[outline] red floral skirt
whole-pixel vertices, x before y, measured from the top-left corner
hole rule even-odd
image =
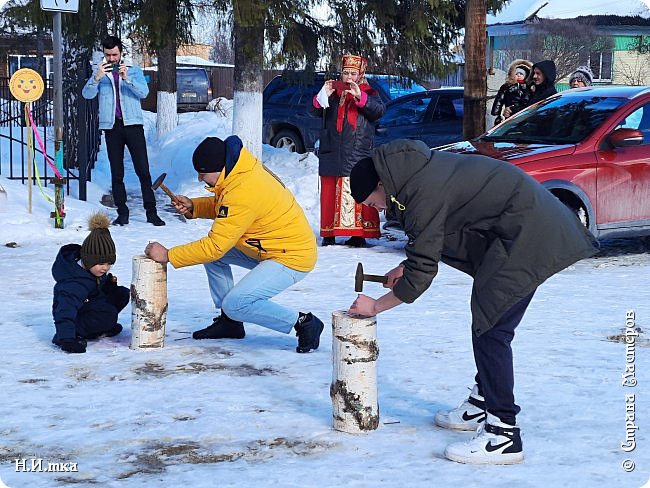
[[[346,236],[357,236],[365,238],[380,238],[378,210],[355,202],[350,192],[349,177],[320,176],[321,186],[320,200],[321,218],[321,226],[320,233],[321,237]]]

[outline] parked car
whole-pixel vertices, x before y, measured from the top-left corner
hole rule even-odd
[[[403,96],[388,102],[385,113],[376,125],[375,146],[400,138],[422,140],[430,146],[438,146],[463,140],[463,124],[464,98],[462,86],[453,88],[444,88],[422,91]]]
[[[326,73],[318,72],[306,83],[303,72],[296,72],[291,74],[279,75],[269,82],[263,92],[263,142],[279,148],[286,148],[292,151],[302,153],[308,150],[313,150],[323,123],[322,119],[311,112],[310,108],[313,98],[321,88],[326,78]],[[425,91],[423,86],[405,81],[401,81],[394,75],[370,75],[366,76],[371,86],[377,90],[382,100],[386,103],[399,94],[408,91]]]
[[[184,112],[205,110],[208,103],[212,98],[212,88],[209,74],[206,69],[198,67],[176,67],[176,73],[177,95],[177,112]],[[158,86],[158,75],[157,71],[149,69],[145,69],[144,74],[149,87],[149,95],[142,102],[143,109],[156,112],[156,102]]]
[[[208,72],[204,68],[184,67],[178,67],[176,74],[178,112],[205,110],[208,103],[212,98],[212,89]]]
[[[650,234],[650,87],[626,86],[590,87],[566,91],[548,98],[508,119],[478,138],[438,148],[442,150],[468,154],[482,154],[515,164],[536,179],[572,210],[596,237],[635,236]]]

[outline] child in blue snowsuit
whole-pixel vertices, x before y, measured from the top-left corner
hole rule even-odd
[[[128,288],[117,285],[117,279],[108,272],[116,260],[115,245],[108,229],[110,222],[108,216],[102,213],[95,213],[88,219],[91,231],[82,244],[68,244],[61,247],[52,267],[52,274],[56,282],[54,288],[52,312],[56,329],[52,342],[68,353],[86,353],[87,340],[95,339],[101,336],[114,336],[122,332],[122,326],[117,322],[118,314],[129,302],[130,292]]]

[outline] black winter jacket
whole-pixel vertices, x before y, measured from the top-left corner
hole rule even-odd
[[[530,97],[527,106],[533,105],[535,103],[557,93],[555,86],[556,76],[556,68],[555,63],[551,60],[544,60],[533,65],[531,72],[531,77],[533,71],[536,67],[545,75],[545,81],[539,85],[535,85],[534,92]]]
[[[380,97],[375,90],[369,90],[366,104],[358,109],[358,113],[356,129],[349,124],[346,113],[344,119],[342,132],[336,131],[337,113],[339,98],[334,94],[329,97],[329,108],[324,109],[311,107],[312,112],[322,116],[325,109],[324,127],[320,134],[320,144],[318,153],[319,163],[319,176],[349,176],[352,167],[361,159],[372,156],[372,150],[374,146],[375,123],[384,114],[385,106]]]
[[[514,83],[512,84],[504,83],[500,88],[496,96],[490,114],[496,116],[495,123],[496,124],[500,123],[503,119],[501,114],[503,107],[509,107],[511,111],[511,116],[528,106],[528,100],[531,95],[531,91],[529,87],[526,83]]]
[[[580,223],[573,213],[534,179],[512,164],[483,156],[458,154],[431,150],[421,141],[398,140],[378,147],[373,154],[374,164],[386,191],[388,208],[400,221],[409,239],[405,249],[404,273],[393,289],[395,296],[404,302],[411,303],[429,287],[438,270],[439,260],[474,277],[471,303],[473,332],[477,337],[495,325],[504,313],[548,278],[576,261],[593,255],[597,250],[597,241]]]
[[[76,320],[78,311],[86,301],[94,300],[105,296],[106,287],[115,286],[112,274],[108,273],[101,277],[96,277],[89,271],[79,265],[81,246],[77,244],[69,244],[61,247],[52,267],[52,275],[56,282],[54,287],[52,311],[56,330],[55,339],[62,340],[76,337]]]

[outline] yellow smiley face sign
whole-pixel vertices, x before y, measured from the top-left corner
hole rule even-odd
[[[9,84],[11,94],[18,100],[22,102],[32,102],[39,99],[42,95],[44,90],[44,84],[42,78],[36,71],[26,68],[22,68],[15,72],[11,78]]]

